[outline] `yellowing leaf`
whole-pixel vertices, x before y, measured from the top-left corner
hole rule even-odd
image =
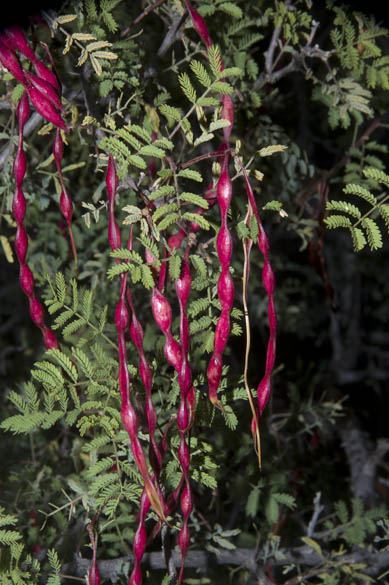
[[[13,264],[14,260],[13,253],[9,241],[7,237],[1,234],[0,239],[4,253],[8,262]]]

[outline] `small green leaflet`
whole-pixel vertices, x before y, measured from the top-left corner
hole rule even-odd
[[[198,225],[203,229],[205,230],[209,230],[211,226],[209,222],[202,216],[201,215],[190,212],[185,212],[183,215],[183,219],[185,219],[194,223]]]
[[[198,182],[202,182],[203,180],[202,176],[201,175],[198,171],[190,170],[192,169],[181,169],[177,175],[177,176],[181,178],[186,178],[194,180]]]
[[[172,255],[170,258],[169,263],[169,274],[172,280],[177,280],[180,276],[181,260],[180,256],[176,255]]]
[[[183,92],[187,98],[192,104],[196,103],[197,97],[196,91],[195,90],[192,85],[189,76],[185,73],[181,73],[179,76],[179,81],[181,88]]]
[[[214,134],[212,133],[204,132],[194,141],[193,146],[195,147],[201,144],[210,140],[214,137]]]
[[[257,152],[261,157],[269,156],[277,152],[282,152],[288,148],[287,146],[281,145],[271,145],[261,149]]]
[[[212,81],[208,73],[208,72],[202,63],[196,60],[194,60],[190,62],[190,66],[192,70],[200,84],[207,88],[212,84]]]
[[[230,122],[228,120],[222,119],[217,120],[212,122],[211,123],[209,127],[209,131],[212,132],[216,130],[230,126]]]
[[[182,201],[196,205],[204,209],[208,209],[209,207],[208,201],[201,196],[200,195],[189,192],[184,192],[179,195],[179,200]]]

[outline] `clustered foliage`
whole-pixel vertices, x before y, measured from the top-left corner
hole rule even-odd
[[[68,3],[59,11],[43,11],[26,32],[15,25],[0,35],[1,90],[8,112],[1,115],[1,222],[7,226],[0,240],[8,263],[19,262],[21,287],[28,299],[32,321],[41,329],[46,352],[35,356],[29,379],[7,388],[7,414],[1,424],[7,441],[19,442],[25,466],[10,465],[0,509],[0,581],[6,585],[58,585],[78,577],[93,585],[114,579],[123,584],[168,583],[250,582],[251,574],[267,583],[364,584],[370,580],[368,563],[352,560],[352,549],[384,554],[388,528],[383,507],[347,497],[334,469],[319,469],[305,460],[333,440],[338,419],[345,415],[344,399],[329,381],[326,364],[313,369],[289,348],[288,334],[301,339],[309,337],[294,298],[304,286],[312,299],[335,301],[324,251],[324,229],[348,228],[355,251],[382,249],[389,223],[387,148],[382,138],[389,85],[388,31],[363,14],[330,4],[317,14],[309,1],[167,1],[154,3],[86,0]],[[239,569],[225,568],[201,577],[183,567],[192,547],[220,555],[251,548],[253,558]],[[319,292],[297,268],[294,257],[307,251],[322,284]],[[164,552],[163,572],[143,569],[145,546]],[[302,109],[307,102],[318,136],[308,135]],[[291,101],[299,113],[301,134],[290,132]],[[317,473],[332,476],[333,493],[323,493]],[[276,359],[276,306],[279,318],[281,358]],[[178,572],[169,560],[175,543],[180,557]],[[291,97],[287,82],[293,75],[298,97]],[[299,538],[301,557],[287,554]],[[301,473],[310,475],[312,486],[305,492]],[[335,229],[334,246],[348,247]],[[323,329],[322,315],[314,313],[311,322]],[[332,164],[321,164],[321,153],[335,157]],[[328,22],[319,46],[320,18]],[[110,574],[102,561],[118,560]],[[321,353],[328,341],[314,340]],[[271,386],[278,386],[278,395],[271,399]],[[289,350],[293,357],[284,375]]]

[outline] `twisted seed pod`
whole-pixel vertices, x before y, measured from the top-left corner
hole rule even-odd
[[[247,195],[257,223],[259,231],[258,238],[258,246],[264,257],[264,266],[262,272],[262,278],[265,290],[268,296],[268,309],[269,337],[267,351],[265,373],[257,388],[257,395],[259,414],[261,415],[269,399],[271,390],[271,375],[274,367],[276,352],[276,313],[274,299],[275,279],[270,260],[270,247],[268,238],[263,228],[252,189],[245,170],[241,163],[241,167],[245,183]],[[255,420],[252,427],[255,431]]]
[[[59,128],[57,128],[56,135],[53,146],[53,152],[61,187],[60,206],[61,211],[67,223],[67,224],[72,251],[75,264],[75,269],[77,272],[77,252],[71,223],[72,219],[73,207],[71,199],[67,192],[63,179],[61,164],[63,153],[63,142]]]
[[[68,133],[69,131],[64,121],[58,111],[49,99],[40,91],[31,85],[27,87],[27,88],[30,99],[38,113],[44,118],[58,128],[62,129],[64,132]]]
[[[15,238],[15,251],[19,261],[20,269],[20,275],[19,279],[22,288],[29,300],[30,314],[33,321],[41,330],[43,335],[44,343],[47,349],[58,348],[58,343],[53,332],[45,325],[43,307],[34,295],[34,279],[31,271],[26,262],[26,256],[28,245],[28,240],[24,225],[24,220],[26,209],[26,202],[22,188],[22,184],[26,170],[26,158],[23,149],[23,129],[30,112],[27,95],[25,92],[20,99],[17,110],[17,115],[19,127],[19,140],[17,153],[14,160],[13,169],[16,185],[12,208],[17,225],[17,230]]]
[[[51,84],[40,78],[28,71],[25,71],[25,76],[30,85],[31,85],[46,97],[53,105],[56,109],[63,111],[63,107],[60,98],[58,94]]]
[[[191,367],[188,360],[189,344],[189,328],[186,308],[191,286],[191,278],[189,266],[189,250],[190,246],[188,245],[185,252],[181,275],[175,282],[175,287],[180,309],[180,335],[182,358],[181,367],[179,371],[179,383],[181,398],[179,409],[177,415],[177,423],[180,434],[180,445],[178,455],[183,477],[185,483],[181,497],[180,503],[183,516],[183,524],[178,539],[182,560],[178,581],[179,585],[182,582],[185,558],[190,538],[188,527],[189,517],[193,508],[193,500],[190,487],[189,476],[190,454],[188,430],[193,423],[194,408],[190,406],[188,399],[188,395],[192,387],[193,394]]]
[[[152,399],[152,395],[151,391],[152,385],[152,376],[151,369],[145,355],[143,347],[143,329],[141,324],[136,315],[130,290],[127,286],[127,301],[131,311],[130,335],[137,349],[139,358],[139,374],[145,389],[145,411],[150,440],[150,447],[149,451],[150,461],[158,482],[159,475],[162,465],[162,456],[156,441],[155,435],[157,419],[156,413]],[[131,228],[128,244],[128,249],[132,249],[132,230]]]
[[[207,48],[211,46],[212,44],[208,30],[204,20],[199,14],[192,6],[188,0],[184,0],[187,7],[191,17],[193,26],[197,33],[203,41]]]
[[[20,52],[32,63],[39,78],[49,84],[60,94],[60,89],[58,81],[54,73],[48,69],[44,63],[38,59],[26,39],[23,30],[16,25],[10,27],[4,31],[4,38],[1,40],[11,48],[15,48]]]
[[[100,585],[100,575],[96,559],[97,547],[97,543],[93,533],[93,528],[89,524],[88,529],[92,546],[93,554],[91,563],[90,568],[88,572],[87,579],[87,585]]]
[[[134,566],[127,585],[141,585],[142,581],[142,574],[140,566],[146,546],[147,536],[145,523],[148,512],[151,506],[146,490],[143,490],[140,501],[140,509],[138,521],[138,527],[133,542]],[[162,458],[166,452],[167,448],[167,434],[171,424],[172,420],[170,420],[167,425],[160,445],[158,448]],[[169,508],[166,504],[166,514],[169,513]],[[154,481],[155,476],[151,477]]]
[[[0,61],[3,66],[25,87],[27,86],[27,81],[24,74],[23,70],[18,58],[12,49],[9,48],[4,42],[4,33],[0,35]]]
[[[115,313],[115,322],[118,333],[119,363],[119,384],[122,404],[121,413],[122,422],[129,436],[135,462],[142,476],[146,492],[151,504],[159,517],[164,520],[164,512],[161,493],[157,491],[149,474],[145,457],[138,436],[138,419],[130,398],[130,383],[127,360],[127,353],[125,341],[125,331],[129,322],[129,314],[126,302],[127,274],[121,274],[121,290]],[[114,161],[111,155],[109,159],[106,180],[109,202],[109,225],[108,236],[110,245],[113,250],[121,247],[121,237],[119,228],[114,215],[114,202],[117,185],[117,175]]]
[[[229,126],[223,129],[224,135],[224,141],[219,148],[220,153],[224,152],[222,170],[217,186],[217,198],[221,215],[221,228],[217,237],[217,251],[221,267],[221,272],[218,283],[218,294],[222,309],[215,332],[214,350],[207,371],[209,391],[209,397],[212,403],[219,408],[222,408],[217,398],[217,394],[222,372],[222,354],[228,340],[230,329],[230,314],[234,293],[234,287],[229,268],[232,252],[232,239],[228,229],[227,216],[232,194],[232,185],[228,170],[229,152],[229,140],[234,120],[234,106],[230,96],[224,95],[222,99],[222,117],[230,122]],[[191,5],[189,0],[184,1],[190,13],[193,26],[208,49],[212,44],[205,22]],[[224,67],[221,60],[220,64],[222,71]]]
[[[232,238],[228,229],[227,216],[232,194],[232,185],[228,169],[228,156],[225,155],[222,171],[217,184],[217,197],[220,209],[221,217],[221,227],[217,237],[216,246],[221,268],[221,272],[218,282],[218,296],[221,303],[221,314],[218,321],[215,332],[214,349],[207,371],[209,391],[209,397],[212,403],[219,408],[222,408],[217,397],[217,391],[219,386],[222,373],[222,355],[228,340],[230,329],[230,313],[232,306],[234,294],[234,286],[229,269],[232,252]]]

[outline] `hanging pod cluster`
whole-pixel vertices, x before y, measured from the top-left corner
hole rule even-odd
[[[34,279],[26,261],[28,238],[24,226],[24,219],[26,211],[26,200],[23,193],[22,184],[27,166],[26,156],[23,149],[23,131],[30,114],[30,102],[38,113],[56,128],[56,134],[53,146],[53,153],[61,185],[60,208],[68,227],[70,241],[75,263],[77,266],[77,253],[72,228],[72,221],[73,205],[65,187],[61,170],[61,163],[63,152],[63,143],[61,132],[69,132],[63,117],[64,111],[61,101],[61,87],[56,75],[36,55],[27,41],[23,32],[18,26],[12,26],[0,34],[0,62],[25,89],[18,103],[17,112],[19,131],[19,141],[13,167],[16,187],[13,203],[13,212],[17,226],[17,232],[15,240],[15,248],[20,266],[20,279],[21,287],[29,299],[31,319],[41,329],[46,349],[58,348],[58,343],[54,334],[45,324],[42,306],[36,298],[34,292]],[[28,69],[23,67],[21,61],[22,56],[28,65],[33,67],[35,74]]]
[[[146,518],[151,508],[159,519],[154,534],[180,506],[182,522],[177,542],[181,553],[181,567],[177,582],[182,583],[185,558],[190,543],[189,518],[194,506],[190,480],[190,430],[195,422],[196,400],[189,355],[190,342],[187,306],[191,290],[190,253],[195,240],[192,236],[201,228],[194,220],[169,237],[165,251],[165,260],[185,243],[180,275],[175,281],[175,293],[179,311],[179,342],[172,334],[173,310],[166,293],[167,261],[156,270],[154,257],[146,250],[146,261],[154,267],[154,283],[151,296],[151,310],[155,322],[164,337],[164,357],[177,373],[180,395],[176,419],[179,436],[178,459],[181,470],[181,479],[172,494],[165,494],[160,479],[164,456],[167,449],[167,436],[172,420],[167,423],[160,444],[156,439],[157,417],[152,398],[152,371],[143,347],[143,328],[136,314],[127,271],[120,274],[120,290],[115,312],[119,361],[119,384],[121,403],[121,420],[128,434],[134,460],[143,480],[144,489],[141,496],[137,530],[133,542],[134,565],[128,585],[142,585],[141,563],[147,543]],[[28,240],[24,225],[26,201],[21,187],[26,170],[26,158],[23,148],[23,130],[30,114],[30,102],[39,114],[56,128],[53,153],[61,188],[60,207],[67,224],[75,263],[77,256],[71,225],[73,205],[65,186],[61,169],[63,154],[63,132],[69,132],[64,120],[60,85],[55,74],[37,57],[19,27],[12,27],[0,35],[0,62],[23,86],[25,90],[18,104],[19,143],[14,163],[16,189],[13,204],[13,211],[17,225],[15,247],[20,265],[20,283],[29,300],[31,318],[42,331],[47,349],[59,347],[56,338],[44,322],[43,309],[34,293],[34,279],[26,261]],[[221,170],[215,186],[211,184],[203,193],[209,208],[217,205],[220,213],[220,227],[216,240],[216,250],[220,268],[217,289],[221,310],[216,326],[212,353],[206,372],[210,402],[223,411],[218,395],[223,366],[223,355],[230,336],[230,322],[235,290],[230,268],[233,251],[233,240],[230,229],[228,215],[233,194],[233,187],[229,168],[233,154],[230,147],[230,137],[234,122],[234,105],[230,96],[226,94],[222,97],[222,118],[230,124],[223,128],[223,138],[216,154]],[[254,196],[247,174],[239,159],[248,201],[248,214],[246,219],[254,218],[258,229],[258,246],[264,258],[262,279],[268,298],[269,335],[265,373],[257,388],[257,403],[250,401],[253,417],[252,430],[260,460],[259,421],[270,395],[270,382],[275,360],[276,336],[276,317],[274,299],[275,280],[270,261],[268,238],[263,228]],[[141,443],[138,421],[128,366],[126,339],[128,334],[137,350],[139,377],[144,387],[145,397],[144,409],[149,435],[149,452],[147,458]],[[112,252],[122,248],[122,238],[114,210],[118,182],[115,159],[110,154],[106,176],[109,215],[108,240]],[[208,50],[213,45],[205,23],[189,1],[185,0],[194,28]],[[89,585],[99,585],[100,579],[96,558],[97,543],[91,527],[90,532],[93,556],[88,578]],[[249,265],[252,240],[248,237],[244,242],[245,257]],[[131,228],[127,246],[130,251],[133,245]],[[22,56],[35,73],[21,65]],[[244,280],[247,288],[249,272],[248,267]],[[194,213],[199,215],[205,211],[201,206]],[[150,202],[152,212],[155,205]]]
[[[145,522],[148,511],[153,508],[159,519],[159,526],[180,505],[182,517],[182,523],[177,542],[181,552],[181,567],[177,582],[182,583],[185,558],[190,540],[188,524],[190,514],[193,509],[193,499],[190,483],[190,445],[188,432],[194,424],[196,400],[189,357],[190,342],[187,304],[191,289],[190,262],[191,236],[201,227],[192,220],[186,230],[182,228],[168,239],[165,257],[170,256],[186,242],[180,276],[175,282],[175,290],[180,313],[180,329],[179,342],[174,338],[172,332],[172,307],[166,295],[165,288],[167,274],[165,261],[157,270],[154,262],[154,285],[151,296],[151,307],[154,320],[164,337],[164,356],[177,373],[180,392],[180,401],[176,418],[180,439],[178,451],[178,458],[181,468],[181,480],[173,493],[166,497],[159,483],[163,457],[166,450],[166,429],[161,445],[157,445],[155,437],[156,415],[151,396],[152,382],[151,370],[144,353],[142,327],[135,313],[126,273],[121,274],[121,288],[115,317],[118,336],[120,371],[119,380],[122,403],[122,420],[130,438],[135,461],[144,481],[144,490],[141,498],[137,529],[133,543],[134,567],[129,580],[129,585],[142,585],[141,561],[145,550],[147,537]],[[229,164],[231,157],[230,136],[234,121],[234,107],[230,95],[224,95],[222,99],[222,118],[228,121],[229,125],[223,129],[224,137],[216,153],[222,169],[215,188],[211,184],[206,190],[204,196],[209,204],[208,208],[217,204],[219,208],[221,226],[216,239],[216,248],[221,270],[216,287],[222,311],[216,325],[213,351],[207,370],[209,398],[214,406],[223,409],[217,395],[222,374],[223,354],[230,335],[230,317],[235,293],[230,268],[233,249],[233,242],[228,223],[228,213],[232,196],[232,183],[229,171]],[[263,228],[251,186],[244,168],[242,168],[249,208],[258,225],[258,246],[264,257],[263,283],[268,296],[269,334],[265,374],[258,386],[257,403],[253,408],[253,436],[259,438],[258,423],[270,395],[270,381],[275,359],[276,329],[276,318],[274,302],[274,291],[275,281],[269,258],[269,241]],[[130,383],[127,365],[124,332],[127,327],[138,353],[139,361],[139,375],[145,389],[145,411],[150,440],[149,458],[153,473],[149,474],[142,449],[137,438],[137,419],[132,400]],[[114,216],[114,202],[117,185],[117,177],[114,159],[110,154],[106,179],[109,202],[109,243],[113,250],[120,248],[121,244],[120,230]],[[208,49],[212,44],[205,22],[189,2],[185,2],[192,19],[193,26]],[[146,249],[146,261],[152,265],[156,258]],[[247,239],[245,244],[250,255],[252,240]],[[132,250],[132,232],[127,247]],[[200,214],[204,212],[204,208],[198,208],[195,213]],[[258,438],[255,446],[260,449]]]

